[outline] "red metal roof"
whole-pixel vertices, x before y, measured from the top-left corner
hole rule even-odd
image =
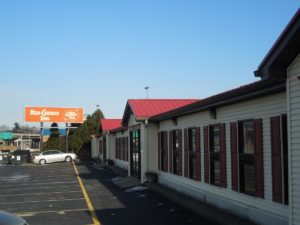
[[[145,118],[145,119],[153,116],[179,108],[190,104],[198,101],[200,100],[194,99],[129,99],[128,102],[136,118]]]
[[[120,128],[121,126],[122,119],[101,119],[101,124],[103,132],[104,131],[110,131],[114,129]]]

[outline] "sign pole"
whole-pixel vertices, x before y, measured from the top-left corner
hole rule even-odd
[[[43,122],[40,123],[41,127],[40,130],[41,128],[40,135],[40,152],[43,152]]]
[[[66,123],[66,151],[68,154],[68,134],[69,128],[68,127],[68,123]]]

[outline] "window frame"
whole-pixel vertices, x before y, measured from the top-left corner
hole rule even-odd
[[[179,131],[177,128],[176,130],[172,130],[172,165],[173,163],[172,169],[172,173],[177,175],[178,174],[179,164],[180,164],[179,161]]]
[[[256,188],[255,181],[256,183],[255,172],[255,147],[254,143],[255,135],[255,120],[253,119],[249,119],[245,120],[242,120],[237,122],[238,136],[238,176],[239,184],[238,182],[239,192],[245,194],[252,196],[256,196]],[[244,128],[245,123],[249,123],[250,121],[252,124],[253,148],[253,152],[251,153],[245,153],[245,126]],[[246,188],[246,184],[245,167],[250,165],[253,169],[253,180],[250,182],[253,183],[253,190],[247,190]],[[248,175],[247,178],[249,178]]]
[[[188,149],[188,177],[191,179],[195,180],[197,179],[196,172],[196,167],[197,169],[196,162],[197,164],[196,156],[196,152],[197,146],[196,141],[197,143],[196,127],[190,127],[187,129]],[[194,135],[194,143],[193,140],[193,136],[190,135]],[[195,163],[195,164],[193,163],[194,161]],[[194,131],[193,133],[191,132]],[[194,147],[191,147],[192,146]]]
[[[221,178],[221,124],[219,123],[217,124],[213,124],[208,126],[209,132],[209,173],[209,178],[210,184],[221,187],[222,183]],[[215,147],[214,143],[215,139],[214,134],[214,128],[215,128],[218,127],[219,131],[218,137],[219,151],[215,151]],[[215,167],[215,163],[218,162],[219,164],[219,179],[218,183],[217,180],[215,178],[216,172]]]

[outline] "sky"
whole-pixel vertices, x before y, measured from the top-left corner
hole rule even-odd
[[[212,1],[204,0],[41,0],[0,0],[0,125],[13,126],[15,121],[24,126],[24,106],[83,107],[85,114],[93,114],[98,104],[106,118],[122,118],[127,99],[146,98],[145,86],[149,87],[149,98],[194,98],[201,99],[258,80],[253,73],[299,7],[299,1],[293,0]]]

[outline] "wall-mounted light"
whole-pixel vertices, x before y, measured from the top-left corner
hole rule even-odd
[[[177,125],[177,117],[173,117],[172,120],[173,123],[176,127]]]
[[[209,108],[209,112],[210,116],[212,119],[216,119],[217,117],[217,115],[216,108]]]

